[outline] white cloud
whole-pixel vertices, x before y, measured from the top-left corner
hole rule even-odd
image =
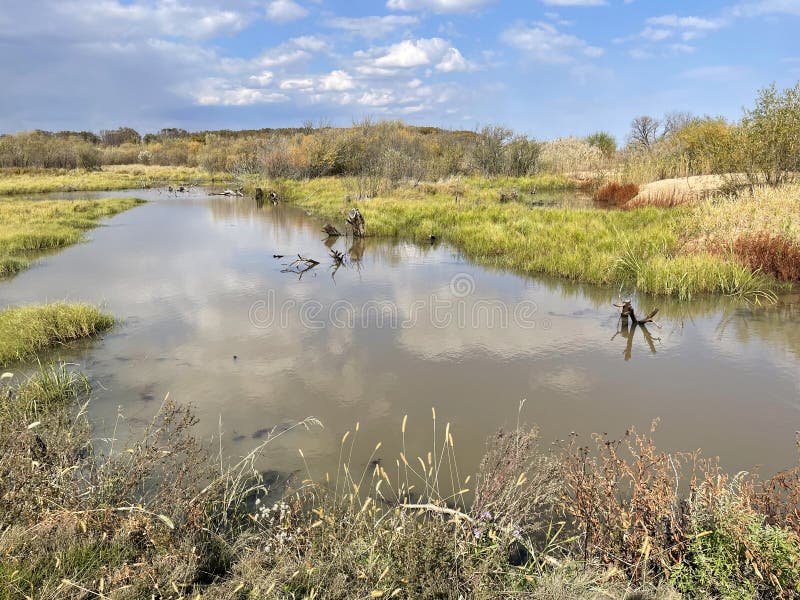
[[[280,87],[283,90],[307,90],[313,88],[314,82],[311,78],[302,78],[300,79],[287,79],[281,82]]]
[[[576,36],[559,32],[553,25],[546,23],[535,23],[531,25],[517,25],[506,30],[501,35],[501,39],[505,44],[523,51],[529,59],[543,63],[565,63],[574,61],[579,57],[588,57],[592,58],[601,56],[605,51],[601,48],[592,46]]]
[[[278,23],[286,23],[305,18],[308,14],[308,10],[292,0],[271,0],[266,7],[266,15],[268,20]]]
[[[312,35],[307,35],[293,38],[289,42],[289,43],[301,49],[316,52],[326,49],[328,45],[324,40]]]
[[[262,71],[262,73],[257,75],[251,75],[248,79],[253,87],[268,87],[274,79],[274,74],[269,71]]]
[[[204,6],[196,6],[175,1],[152,4],[122,4],[113,0],[90,2],[86,0],[69,0],[50,5],[52,22],[72,22],[72,30],[66,34],[90,31],[103,37],[128,39],[145,35],[179,37],[198,39],[238,32],[248,25],[249,20],[244,13],[233,10]]]
[[[355,86],[353,79],[346,71],[340,70],[334,70],[331,73],[320,78],[320,89],[327,91],[343,91],[353,89]]]
[[[646,23],[650,25],[685,29],[712,30],[718,29],[724,26],[725,22],[718,19],[711,19],[693,16],[682,17],[672,14],[647,18]]]
[[[466,71],[470,69],[470,65],[468,62],[459,51],[458,49],[451,47],[446,52],[444,56],[436,66],[435,69],[442,72]]]
[[[431,38],[427,39],[406,40],[390,47],[386,53],[374,60],[374,66],[385,68],[409,68],[429,65],[436,60],[440,59],[448,49],[448,43],[443,38]]]
[[[461,13],[474,11],[494,2],[494,0],[387,0],[386,7],[392,10],[416,11],[429,10],[438,13]]]
[[[356,34],[369,39],[383,37],[401,27],[409,27],[415,25],[420,21],[416,16],[402,15],[388,15],[386,16],[346,17],[337,17],[329,19],[325,24],[329,27],[346,31]]]

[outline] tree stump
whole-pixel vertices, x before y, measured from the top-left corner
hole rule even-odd
[[[262,189],[260,188],[255,188],[255,200],[258,201],[263,201],[264,193]]]
[[[366,236],[365,222],[363,217],[358,208],[355,207],[350,210],[347,219],[347,223],[353,228],[353,237],[362,238]]]
[[[342,235],[337,228],[330,224],[326,224],[323,228],[322,231],[330,237],[337,237]]]

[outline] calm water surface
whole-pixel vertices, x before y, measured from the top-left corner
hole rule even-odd
[[[273,444],[263,467],[288,472],[301,468],[300,447],[315,475],[335,468],[342,434],[361,422],[354,461],[365,463],[378,440],[383,442],[379,458],[395,463],[403,415],[409,414],[407,437],[411,455],[430,450],[432,405],[441,424],[451,422],[462,472],[475,470],[488,435],[500,425],[513,426],[524,398],[523,420],[540,426],[545,443],[563,438],[573,431],[587,438],[594,431],[619,436],[631,425],[646,429],[654,418],[661,418],[657,439],[664,448],[721,454],[725,468],[775,471],[794,462],[794,436],[800,425],[800,303],[788,296],[775,308],[754,310],[716,298],[687,304],[645,298],[636,300],[641,312],[660,305],[659,328],[619,333],[614,290],[525,277],[476,266],[446,246],[374,240],[359,244],[343,238],[326,243],[318,221],[291,207],[256,206],[252,199],[209,197],[200,191],[177,197],[139,189],[135,192],[59,195],[65,197],[135,195],[152,201],[111,219],[88,235],[89,241],[41,259],[33,268],[0,285],[0,306],[65,299],[98,303],[119,318],[119,325],[105,337],[59,353],[90,376],[96,391],[91,409],[100,436],[112,431],[120,410],[127,426],[140,427],[155,413],[166,395],[197,408],[200,436],[215,443],[220,430],[227,455],[242,456],[263,439],[264,432],[313,415],[325,423],[322,430],[292,432]],[[301,275],[288,265],[298,253],[322,263]],[[333,273],[330,247],[346,254],[345,265]]]

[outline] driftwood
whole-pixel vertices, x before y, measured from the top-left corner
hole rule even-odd
[[[365,222],[363,217],[358,208],[353,207],[350,211],[346,220],[353,230],[353,236],[356,237],[361,238],[366,236]]]
[[[655,341],[660,341],[660,338],[653,338],[646,325],[650,322],[659,328],[662,327],[652,320],[658,312],[657,308],[651,311],[648,315],[641,319],[637,319],[630,300],[613,305],[621,309],[620,316],[620,327],[611,340],[620,335],[627,340],[624,355],[625,361],[629,361],[632,354],[632,347],[634,334],[637,328],[641,330],[644,338],[652,354],[656,353]],[[632,321],[632,327],[629,328],[629,321]]]
[[[211,193],[208,195],[217,196],[228,196],[243,197],[243,188],[239,186],[236,190],[228,189],[221,192]],[[183,191],[181,188],[179,191]]]
[[[342,235],[337,228],[330,224],[326,224],[323,228],[322,231],[330,237],[338,237]]]
[[[282,269],[281,273],[293,273],[299,275],[300,279],[307,272],[313,269],[320,264],[319,261],[309,258],[304,257],[298,254],[296,259],[286,265],[286,268]]]
[[[630,300],[624,302],[621,304],[614,304],[614,306],[620,308],[621,312],[620,316],[623,323],[627,323],[629,317],[634,324],[643,325],[649,323],[653,323],[653,319],[660,309],[657,308],[653,310],[646,316],[642,319],[637,319]]]

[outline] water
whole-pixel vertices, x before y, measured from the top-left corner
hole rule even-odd
[[[800,428],[800,303],[788,296],[776,307],[755,310],[717,298],[684,305],[662,299],[633,299],[640,313],[660,305],[659,328],[649,326],[650,340],[639,330],[618,334],[616,291],[490,270],[473,264],[449,247],[370,239],[354,245],[348,238],[325,241],[318,221],[289,206],[257,206],[252,199],[208,197],[200,191],[178,197],[140,190],[116,193],[142,197],[152,201],[113,218],[88,234],[89,241],[42,258],[29,270],[0,284],[0,306],[65,299],[98,303],[119,318],[119,325],[106,336],[55,355],[76,364],[91,378],[96,393],[90,410],[100,436],[142,426],[154,415],[166,395],[196,408],[199,437],[217,444],[220,431],[227,456],[242,456],[264,439],[264,432],[315,415],[325,429],[293,431],[272,444],[262,467],[289,473],[305,468],[297,448],[301,448],[314,476],[335,469],[342,434],[361,423],[353,463],[365,465],[378,440],[384,443],[377,457],[393,465],[399,448],[401,421],[408,414],[406,442],[411,456],[426,454],[432,443],[431,406],[436,408],[440,428],[450,421],[462,473],[475,470],[489,434],[500,426],[514,426],[523,399],[522,421],[539,425],[545,445],[577,431],[585,440],[594,431],[619,436],[631,425],[646,430],[653,419],[661,418],[656,438],[662,448],[719,454],[726,469],[772,472],[793,464],[795,431]],[[298,253],[321,262],[302,276],[289,264]],[[346,254],[346,263],[334,273],[328,246]],[[105,193],[58,195],[62,197],[108,197]]]

